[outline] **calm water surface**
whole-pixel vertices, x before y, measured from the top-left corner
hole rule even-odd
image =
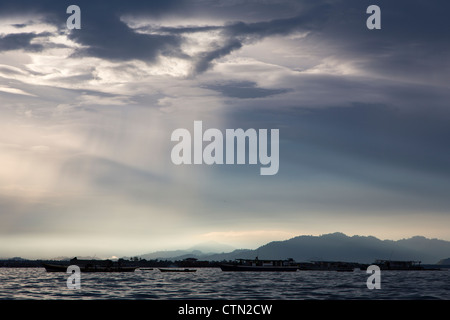
[[[133,273],[81,273],[81,290],[67,290],[66,282],[69,275],[64,273],[47,273],[44,268],[0,268],[0,299],[159,299],[232,299],[236,300],[255,299],[289,300],[310,299],[443,299],[450,300],[450,271],[383,271],[381,275],[381,290],[367,290],[366,281],[370,275],[364,271],[346,272],[324,271],[270,272],[266,273],[250,272],[224,272],[217,268],[200,268],[194,273],[161,273],[158,269],[150,270],[138,270]]]

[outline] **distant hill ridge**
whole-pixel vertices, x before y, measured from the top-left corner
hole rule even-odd
[[[150,259],[158,259],[179,260],[191,257],[212,261],[233,260],[239,258],[253,258],[257,256],[261,259],[281,259],[292,258],[299,262],[315,260],[333,260],[364,263],[371,263],[378,259],[407,260],[418,260],[425,264],[434,264],[446,257],[450,257],[450,241],[426,238],[422,236],[415,236],[411,238],[398,240],[381,240],[372,236],[348,236],[339,232],[319,236],[303,235],[282,241],[274,241],[266,244],[254,250],[246,249],[240,249],[225,253],[206,254],[199,250],[183,250],[159,252],[142,255],[141,258]]]
[[[440,260],[437,264],[440,265],[450,265],[450,258],[448,258]]]

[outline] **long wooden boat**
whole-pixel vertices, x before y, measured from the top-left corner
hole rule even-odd
[[[138,268],[136,267],[131,267],[109,266],[85,265],[87,266],[80,266],[80,271],[83,272],[133,272]],[[42,263],[45,268],[47,272],[67,272],[68,265],[58,265]]]
[[[299,271],[329,271],[348,272],[352,272],[358,269],[362,270],[367,268],[367,265],[362,264],[353,262],[331,261],[313,261],[309,262],[299,263]]]
[[[164,269],[160,268],[158,269],[162,272],[196,272],[196,269],[180,269],[170,268]]]
[[[297,271],[298,267],[292,260],[261,260],[257,259],[237,259],[234,263],[228,264],[221,264],[220,267],[222,271],[238,271],[261,272],[293,272]]]
[[[405,270],[409,271],[426,270],[422,265],[421,267],[421,261],[403,261],[391,260],[387,260],[377,259],[373,264],[378,266],[381,270]]]

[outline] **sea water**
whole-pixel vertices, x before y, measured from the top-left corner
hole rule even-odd
[[[90,300],[101,299],[162,299],[166,300],[181,299],[215,299],[238,300],[254,299],[287,300],[319,299],[323,300],[372,299],[392,300],[403,299],[450,299],[450,271],[381,271],[381,289],[368,290],[366,282],[369,275],[364,270],[351,272],[321,271],[273,272],[224,272],[219,268],[199,268],[194,273],[162,273],[156,268],[152,270],[137,270],[133,273],[81,273],[81,289],[71,290],[67,288],[68,273],[47,273],[44,268],[0,268],[0,299],[65,299],[86,299]]]

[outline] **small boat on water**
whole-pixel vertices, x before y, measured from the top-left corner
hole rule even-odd
[[[164,269],[160,268],[158,269],[162,272],[196,272],[196,269],[180,269],[170,268]]]
[[[220,267],[222,271],[239,271],[262,272],[293,272],[297,271],[298,267],[292,259],[286,260],[261,260],[257,258],[255,259],[237,259],[234,263],[228,264],[221,264]]]

